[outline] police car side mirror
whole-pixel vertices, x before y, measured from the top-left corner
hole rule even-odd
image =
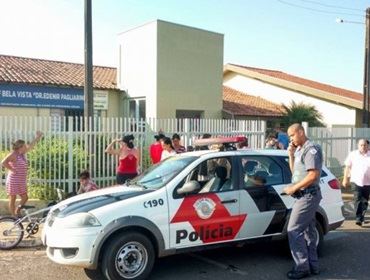
[[[177,194],[184,194],[191,193],[195,191],[200,189],[200,184],[196,181],[188,181],[190,182],[186,182],[182,187],[177,190]]]

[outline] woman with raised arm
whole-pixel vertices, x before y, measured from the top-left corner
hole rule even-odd
[[[43,136],[42,132],[38,131],[37,130],[35,139],[28,145],[24,140],[19,139],[12,143],[12,151],[3,159],[1,163],[5,168],[9,170],[6,180],[7,193],[9,197],[9,206],[10,214],[16,216],[20,214],[21,207],[26,203],[28,199],[27,188],[27,175],[28,165],[26,155],[26,153],[30,151]],[[15,206],[17,195],[21,196],[21,200],[17,208]]]
[[[119,157],[119,164],[116,170],[116,178],[117,184],[124,184],[128,179],[132,179],[138,175],[138,169],[140,165],[140,151],[134,147],[134,135],[127,135],[120,139],[116,139],[111,142],[106,148],[105,152],[109,154],[116,155]],[[117,149],[114,148],[115,143],[119,143],[120,147]]]

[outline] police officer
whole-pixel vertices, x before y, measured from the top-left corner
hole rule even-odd
[[[292,172],[292,184],[284,188],[285,193],[297,198],[293,206],[288,225],[288,236],[291,253],[295,263],[293,270],[289,271],[286,276],[290,279],[299,279],[307,277],[311,274],[318,275],[319,271],[317,251],[316,245],[318,237],[315,232],[315,214],[319,206],[320,200],[322,199],[319,184],[322,166],[322,152],[321,147],[312,143],[306,136],[304,129],[300,124],[297,123],[290,126],[288,130],[288,135],[290,139],[290,144],[288,148],[289,160],[289,165]]]

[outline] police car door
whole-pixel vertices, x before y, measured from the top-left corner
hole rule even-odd
[[[175,248],[197,246],[226,241],[235,239],[245,218],[245,215],[239,215],[239,193],[236,188],[237,168],[234,168],[234,164],[232,157],[218,157],[203,161],[186,176],[178,185],[169,199],[170,214],[170,247]]]
[[[240,175],[241,173],[239,185],[240,193],[240,214],[244,214],[248,217],[243,224],[240,233],[240,238],[248,238],[281,233],[283,230],[287,213],[287,209],[280,195],[281,190],[284,186],[285,177],[283,176],[284,164],[274,157],[264,156],[255,156],[249,155],[239,157]]]

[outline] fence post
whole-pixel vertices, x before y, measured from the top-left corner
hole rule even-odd
[[[261,126],[262,138],[261,145],[260,149],[264,149],[265,148],[265,144],[266,138],[265,140],[266,134],[266,128],[267,130],[266,126],[267,128],[266,121],[264,120],[261,121]]]
[[[68,193],[73,191],[73,187],[73,143],[73,117],[68,117]]]
[[[191,138],[190,135],[190,119],[186,118],[185,120],[184,118],[184,136],[185,140],[184,142],[186,143],[185,147],[187,147],[191,144],[188,143],[190,143],[189,139]]]
[[[348,152],[352,151],[353,143],[353,131],[352,127],[349,127],[348,130],[349,137],[348,142],[348,148],[347,146]]]

